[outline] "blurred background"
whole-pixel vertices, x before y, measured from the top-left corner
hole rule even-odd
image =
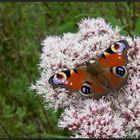
[[[57,122],[60,116],[61,110],[55,113],[51,110],[47,110],[42,106],[43,99],[34,92],[29,90],[29,87],[32,82],[34,83],[39,77],[39,73],[37,64],[39,63],[39,59],[41,52],[42,46],[40,45],[43,40],[46,36],[53,35],[62,35],[66,32],[77,32],[78,30],[77,22],[81,21],[81,18],[92,17],[101,17],[114,26],[120,26],[122,30],[121,33],[125,35],[140,35],[140,3],[132,2],[86,2],[44,2],[35,2],[21,3],[22,2],[7,3],[9,2],[3,3],[1,1],[0,6],[0,137],[24,138],[31,137],[29,138],[40,137],[58,137],[60,138],[65,137],[69,137],[71,134],[66,130],[59,130],[57,127]]]

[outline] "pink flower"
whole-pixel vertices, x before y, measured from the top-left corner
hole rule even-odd
[[[120,117],[120,114],[116,114],[119,112],[113,112],[111,106],[111,102],[107,102],[102,99],[101,99],[99,103],[98,101],[91,99],[84,99],[86,100],[81,100],[80,106],[79,104],[77,108],[77,106],[76,104],[65,109],[64,113],[62,114],[58,124],[58,127],[65,128],[67,128],[74,133],[76,137],[93,138],[93,137],[97,138],[101,137],[100,138],[120,137],[124,137],[125,136],[125,132],[123,128],[124,119]]]
[[[140,135],[140,73],[140,38],[138,37],[134,38],[134,39],[128,36],[123,36],[118,32],[120,31],[118,27],[113,28],[111,25],[106,23],[104,19],[100,18],[89,18],[82,20],[78,25],[80,30],[76,33],[64,33],[62,37],[54,36],[50,36],[45,39],[42,43],[43,47],[39,65],[40,75],[39,81],[38,79],[35,84],[32,84],[31,89],[35,90],[37,94],[38,94],[44,97],[45,102],[47,102],[47,108],[53,108],[55,111],[60,108],[65,108],[58,123],[58,127],[62,128],[66,128],[73,132],[74,137],[85,137],[89,138],[93,137],[108,138],[112,137],[116,138],[121,137],[139,137]],[[51,85],[48,82],[51,75],[60,71],[80,66],[81,65],[85,65],[85,62],[94,62],[99,55],[115,41],[121,40],[122,39],[126,39],[130,47],[127,54],[128,58],[128,62],[127,67],[129,74],[126,85],[121,88],[115,95],[110,94],[98,100],[98,101],[92,98],[85,98],[81,96],[77,91],[73,93],[68,90],[61,88],[53,89]]]

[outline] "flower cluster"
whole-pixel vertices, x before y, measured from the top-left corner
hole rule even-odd
[[[62,128],[66,128],[73,132],[75,137],[99,137],[103,138],[114,137],[116,138],[121,137],[140,137],[140,108],[139,110],[140,102],[140,37],[134,38],[127,36],[123,36],[118,32],[120,31],[118,27],[113,28],[111,25],[106,23],[104,19],[100,18],[88,18],[83,20],[78,24],[80,30],[76,33],[64,33],[62,37],[54,36],[50,36],[45,39],[42,43],[43,47],[39,65],[40,74],[40,78],[36,82],[36,84],[31,86],[32,89],[36,91],[36,93],[44,97],[44,101],[47,102],[47,107],[56,110],[65,107],[65,108],[58,123],[58,127]],[[70,69],[81,65],[85,65],[85,62],[94,62],[99,55],[114,42],[122,39],[126,39],[130,47],[127,54],[128,60],[127,67],[129,74],[126,85],[121,88],[115,95],[108,95],[98,100],[91,98],[85,98],[81,96],[78,92],[73,93],[63,88],[59,88],[53,89],[51,85],[48,82],[49,78],[55,73],[59,72],[63,70]]]
[[[62,115],[58,124],[58,127],[64,128],[68,128],[69,130],[74,132],[75,136],[75,137],[79,138],[83,137],[84,138],[100,138],[98,137],[105,138],[116,137],[116,138],[125,136],[125,131],[124,133],[123,127],[124,119],[120,117],[120,114],[116,112],[114,113],[111,108],[111,102],[107,102],[102,99],[101,98],[100,102],[90,99],[86,99],[88,100],[81,100],[83,101],[79,104],[82,105],[77,107],[70,106],[70,107],[65,109],[64,113]],[[79,109],[80,107],[80,111]]]

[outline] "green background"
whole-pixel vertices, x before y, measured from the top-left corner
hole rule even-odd
[[[59,117],[61,113],[61,110],[55,113],[51,110],[47,110],[43,108],[43,99],[34,92],[29,90],[29,87],[31,83],[36,81],[39,77],[39,73],[37,65],[39,63],[39,59],[41,52],[42,46],[40,45],[43,40],[46,36],[53,35],[61,35],[66,32],[77,32],[78,30],[77,22],[79,22],[81,18],[90,17],[103,17],[106,21],[111,23],[114,26],[120,26],[122,30],[121,33],[125,35],[140,35],[140,3],[128,2],[119,3],[111,2],[69,2],[64,3],[62,2],[51,2],[47,3],[39,2],[27,2],[25,3],[17,2],[14,3],[0,3],[0,137],[10,137],[14,138],[29,137],[69,137],[71,134],[66,130],[61,130],[57,128],[57,124]]]

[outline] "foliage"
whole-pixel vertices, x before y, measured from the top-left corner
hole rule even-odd
[[[18,2],[14,3],[0,3],[0,93],[0,137],[65,137],[69,136],[69,132],[58,130],[58,129],[56,124],[61,112],[52,112],[52,110],[47,110],[42,106],[43,99],[35,94],[29,90],[30,83],[38,78],[39,74],[37,67],[41,51],[42,46],[40,45],[42,40],[48,35],[61,35],[66,32],[77,32],[77,23],[81,18],[86,17],[102,17],[114,25],[118,25],[122,28],[123,34],[138,35],[140,34],[139,15],[138,7],[139,3],[126,2],[120,3],[109,2],[104,3],[98,2],[94,3],[82,2],[69,2],[65,3],[61,2],[54,2],[50,3],[46,2],[30,3],[32,2],[25,3]]]

